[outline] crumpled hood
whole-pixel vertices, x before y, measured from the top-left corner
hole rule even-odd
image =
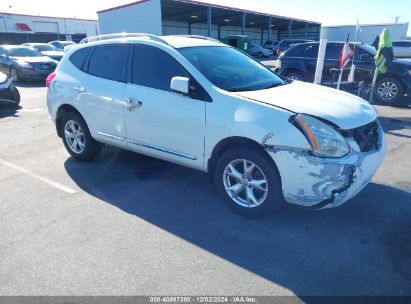
[[[63,57],[65,53],[61,51],[45,51],[41,52],[41,53],[46,56],[59,57]]]
[[[298,81],[294,81],[289,84],[269,89],[256,91],[238,92],[234,93],[243,97],[269,104],[289,110],[296,113],[303,113],[322,118],[331,122],[343,129],[352,129],[369,123],[377,118],[377,113],[372,105],[358,97],[348,93],[326,87]]]
[[[55,62],[54,60],[46,56],[42,56],[38,57],[10,57],[14,60],[18,60],[23,61],[30,63],[44,63]]]

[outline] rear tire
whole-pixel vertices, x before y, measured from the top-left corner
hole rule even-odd
[[[255,149],[242,147],[233,147],[222,154],[217,161],[214,173],[214,180],[217,190],[231,209],[243,216],[251,218],[259,218],[269,216],[275,213],[284,204],[284,199],[282,194],[281,179],[276,166],[269,156]]]
[[[290,79],[292,80],[305,81],[305,77],[304,76],[301,72],[292,70],[293,71],[286,71],[284,74],[285,77]]]
[[[94,158],[99,154],[101,150],[101,146],[99,142],[95,141],[91,136],[87,125],[83,118],[78,114],[73,112],[69,112],[64,114],[61,120],[61,130],[62,138],[65,148],[69,152],[71,156],[77,160],[83,161],[90,160]]]
[[[376,84],[375,91],[375,100],[381,104],[390,105],[398,103],[403,95],[403,89],[401,83],[397,79],[390,77],[385,77],[378,80]]]

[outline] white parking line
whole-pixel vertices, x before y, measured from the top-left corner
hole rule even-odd
[[[0,159],[0,164],[2,164],[6,166],[26,174],[33,178],[34,178],[47,184],[57,189],[67,193],[72,194],[77,193],[77,191],[73,189],[56,182],[55,182],[44,177],[38,175],[18,166],[4,160]]]

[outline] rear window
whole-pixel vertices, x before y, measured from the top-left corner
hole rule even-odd
[[[85,61],[89,54],[91,48],[83,48],[75,52],[71,55],[69,59],[73,65],[77,67],[78,69],[82,69],[83,66]]]
[[[126,82],[126,75],[125,70],[127,55],[129,47],[130,46],[122,44],[120,45],[104,45],[95,47],[93,51],[89,60],[88,69],[88,73],[94,76],[106,79],[111,80],[122,82]]]

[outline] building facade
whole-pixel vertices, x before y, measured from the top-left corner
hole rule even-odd
[[[350,36],[350,41],[354,41],[367,43],[371,43],[375,40],[376,36],[380,35],[384,28],[387,28],[393,41],[406,39],[409,25],[409,23],[390,23],[386,24],[370,24],[360,25],[359,31],[357,29],[357,25],[326,26],[321,27],[321,37],[329,40],[330,41],[345,41],[349,33]]]
[[[48,42],[54,40],[69,40],[78,41],[88,36],[98,35],[98,24],[96,20],[79,19],[29,15],[6,13],[0,13],[0,44],[18,44],[26,42]]]

